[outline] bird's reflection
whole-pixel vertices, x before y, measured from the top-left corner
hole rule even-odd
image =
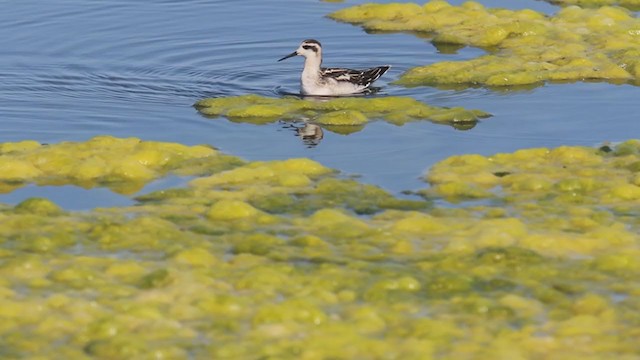
[[[284,128],[287,128],[295,131],[295,135],[298,136],[306,147],[311,148],[315,147],[319,145],[324,136],[324,132],[322,128],[317,124],[304,120],[292,122],[288,121],[284,122],[285,121],[281,122]]]
[[[317,146],[324,137],[324,133],[322,129],[319,125],[311,123],[306,123],[301,127],[297,128],[296,133],[302,140],[304,144],[308,147],[313,147]]]

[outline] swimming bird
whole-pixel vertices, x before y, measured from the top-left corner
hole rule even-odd
[[[281,61],[298,55],[305,57],[304,67],[301,76],[301,91],[302,95],[322,96],[334,96],[360,94],[368,92],[372,83],[385,73],[391,67],[387,65],[361,70],[356,70],[344,68],[325,68],[321,67],[322,61],[322,45],[316,40],[312,39],[308,39],[303,41],[296,51],[278,60]]]

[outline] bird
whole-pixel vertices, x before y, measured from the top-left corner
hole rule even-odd
[[[281,61],[296,56],[301,56],[305,57],[304,67],[301,76],[301,94],[309,96],[336,96],[360,94],[366,93],[371,91],[370,85],[386,72],[391,66],[387,65],[370,68],[362,70],[356,70],[344,68],[327,68],[321,67],[322,61],[322,47],[319,41],[312,39],[307,39],[302,42],[297,50],[285,56],[277,61]]]

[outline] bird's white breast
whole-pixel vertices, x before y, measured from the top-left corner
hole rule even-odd
[[[307,73],[303,72],[301,78],[301,93],[304,95],[329,96],[347,95],[361,92],[365,88],[346,81],[338,81],[332,78],[323,78],[318,72],[314,73]]]

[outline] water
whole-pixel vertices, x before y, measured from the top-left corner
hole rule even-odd
[[[327,3],[313,0],[235,1],[226,0],[104,1],[63,0],[54,2],[28,0],[4,4],[0,22],[0,142],[33,139],[48,143],[73,140],[82,141],[100,134],[193,144],[209,143],[227,152],[253,161],[307,156],[349,174],[361,174],[363,181],[376,184],[396,193],[426,186],[419,178],[433,163],[455,154],[508,152],[527,147],[594,144],[639,137],[637,87],[599,83],[556,84],[519,92],[497,92],[484,89],[445,90],[423,87],[408,89],[388,84],[408,68],[438,61],[471,58],[483,53],[481,49],[465,48],[454,54],[442,54],[426,40],[407,34],[367,34],[356,26],[334,22],[324,16],[340,8],[364,2]],[[297,92],[302,60],[298,58],[279,63],[275,61],[294,50],[304,38],[316,38],[324,44],[326,66],[365,67],[391,63],[394,67],[378,82],[385,94],[411,96],[433,105],[477,108],[495,114],[467,132],[422,121],[399,127],[382,122],[370,123],[363,131],[346,136],[327,132],[319,146],[308,148],[290,130],[280,124],[257,125],[232,123],[222,119],[204,119],[191,106],[203,97],[249,94],[276,96],[282,91]],[[46,196],[70,210],[128,204],[132,199],[103,189],[87,190],[68,187],[39,187],[32,185],[0,197],[1,202],[14,203],[31,196]],[[557,8],[541,1],[506,2],[495,0],[481,1],[484,5],[534,9],[552,14]],[[147,191],[180,181],[157,180],[142,191]]]

